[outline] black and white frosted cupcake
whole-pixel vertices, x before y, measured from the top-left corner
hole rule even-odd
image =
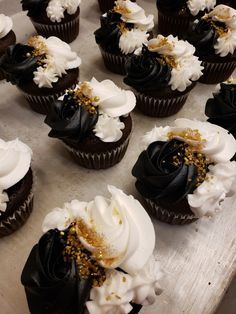
[[[149,33],[154,26],[153,19],[153,15],[146,16],[144,10],[139,5],[128,0],[117,0],[115,4],[114,8],[106,13],[101,18],[101,27],[95,31],[95,36],[96,42],[99,46],[105,66],[111,71],[120,74],[125,74],[125,63],[130,57],[136,49],[142,47],[143,44],[146,43],[150,35]]]
[[[156,0],[158,11],[158,30],[161,34],[166,36],[170,34],[175,36],[182,37],[186,32],[193,21],[211,10],[216,6],[216,0]]]
[[[145,114],[150,116],[161,117],[169,116],[178,112],[185,103],[189,93],[195,85],[195,81],[197,81],[202,74],[203,67],[201,65],[201,61],[194,55],[195,51],[194,47],[186,41],[179,40],[171,35],[165,37],[159,35],[151,40],[134,54],[126,64],[126,70],[127,74],[123,81],[128,85],[132,87],[137,99],[137,107]]]
[[[31,166],[31,161],[32,151],[27,145],[17,139],[12,141],[5,141],[0,138],[0,237],[8,235],[12,233],[23,225],[31,213],[33,205],[33,176]]]
[[[28,41],[28,45],[18,44],[14,45],[8,48],[6,52],[0,59],[0,70],[4,73],[6,80],[16,85],[24,95],[33,110],[39,113],[46,114],[50,107],[53,100],[64,94],[66,89],[75,87],[78,81],[79,71],[81,60],[76,53],[72,51],[69,45],[56,37],[50,37],[46,39],[41,36],[33,36]]]
[[[65,144],[67,148],[74,156],[79,164],[87,168],[99,169],[111,167],[120,161],[123,157],[127,148],[132,128],[132,121],[129,114],[135,106],[136,102],[135,96],[131,91],[123,90],[118,87],[110,80],[106,80],[99,82],[94,78],[89,82],[82,82],[73,90],[68,90],[64,96],[60,98],[52,105],[52,109],[48,114],[45,121],[51,128],[49,136],[61,139]]]
[[[230,7],[223,5],[217,5],[210,13],[205,15],[199,20],[194,23],[186,38],[189,42],[195,46],[196,50],[196,54],[203,63],[204,68],[203,75],[200,79],[200,82],[208,84],[216,84],[227,80],[233,72],[236,66],[236,10]]]
[[[212,98],[208,99],[206,105],[205,109],[205,113],[208,118],[208,122],[218,125],[226,129],[236,138],[236,79],[232,79],[220,84],[220,90],[214,93]]]
[[[30,18],[38,34],[46,37],[55,36],[68,43],[69,43],[76,39],[79,33],[79,21],[80,9],[79,7],[81,0],[21,0],[22,8],[27,14]]]
[[[172,224],[184,224],[192,222],[198,218],[204,216],[213,216],[215,212],[221,210],[222,203],[225,198],[233,195],[236,176],[236,162],[231,160],[235,153],[236,149],[236,139],[224,129],[208,122],[201,122],[196,120],[180,119],[176,119],[174,127],[156,127],[144,136],[145,149],[140,155],[131,173],[136,177],[136,188],[146,201],[146,209],[151,215],[160,220]]]
[[[21,280],[25,288],[30,314],[59,313],[76,314],[74,313],[103,314],[117,313],[128,314],[137,314],[142,307],[154,303],[161,291],[159,283],[162,274],[159,264],[153,253],[155,245],[155,234],[153,224],[141,204],[131,196],[128,196],[113,186],[108,186],[111,197],[96,196],[91,202],[83,202],[76,200],[64,204],[63,208],[56,208],[46,216],[42,226],[44,234],[39,241],[33,248],[23,269]]]

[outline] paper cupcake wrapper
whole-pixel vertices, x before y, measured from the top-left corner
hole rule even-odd
[[[146,208],[148,213],[152,216],[161,221],[169,224],[178,225],[188,224],[193,222],[197,220],[198,219],[194,214],[192,215],[185,215],[176,213],[165,209],[149,199],[145,198],[145,199],[147,206]]]
[[[227,80],[232,74],[236,67],[236,60],[232,61],[220,63],[208,62],[203,61],[201,66],[204,66],[203,74],[200,78],[199,80],[201,83],[210,84],[216,84]]]
[[[145,95],[144,94],[134,90],[132,91],[135,93],[136,99],[136,105],[139,110],[143,113],[148,116],[155,117],[167,117],[176,114],[183,106],[186,101],[189,94],[189,92],[173,98],[160,99]]]
[[[130,57],[131,56],[121,55],[117,55],[107,52],[100,47],[99,46],[102,55],[104,64],[107,69],[117,74],[125,75],[126,73],[125,64]]]
[[[36,22],[32,19],[31,20],[38,34],[43,36],[46,37],[55,36],[68,43],[73,42],[71,41],[75,40],[79,33],[79,14],[76,18],[70,21],[63,23],[47,24],[43,24]]]
[[[190,15],[190,17],[184,16],[178,15],[180,16],[174,16],[166,14],[158,10],[158,32],[164,36],[171,34],[175,36],[177,35],[181,38],[181,34],[186,33],[190,23],[193,19]]]
[[[19,89],[24,95],[24,96],[32,109],[34,111],[38,113],[46,115],[49,113],[50,109],[51,106],[53,102],[65,93],[65,92],[63,89],[61,92],[45,96],[44,95],[40,96],[32,95],[27,93],[19,88]],[[69,88],[75,88],[76,84],[74,84]]]
[[[128,136],[128,137],[121,145],[114,149],[105,152],[99,153],[89,153],[77,150],[64,143],[66,147],[75,158],[79,165],[80,165],[86,168],[99,170],[100,169],[105,169],[113,166],[121,161],[121,160],[124,156],[128,146],[130,136]]]
[[[33,173],[33,184],[29,194],[27,198],[23,204],[17,209],[14,211],[12,215],[7,217],[4,221],[0,221],[0,237],[3,237],[9,235],[21,227],[26,221],[30,215],[32,211],[33,207],[34,187],[34,179],[35,177]]]

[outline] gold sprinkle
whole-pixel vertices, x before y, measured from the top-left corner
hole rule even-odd
[[[124,282],[126,282],[126,279],[123,275],[122,280]]]
[[[42,37],[40,36],[31,36],[28,41],[28,45],[34,48],[33,53],[34,56],[41,56],[47,54],[48,50],[46,44],[44,42]]]

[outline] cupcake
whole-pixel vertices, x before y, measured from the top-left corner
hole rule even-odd
[[[94,78],[89,82],[82,82],[73,90],[68,90],[64,96],[55,101],[44,122],[51,126],[50,137],[58,138],[62,140],[66,147],[72,154],[80,165],[87,168],[99,169],[111,167],[120,161],[123,157],[126,151],[129,141],[132,125],[132,121],[129,114],[135,106],[136,101],[134,94],[130,91],[122,90],[115,85],[112,81],[106,80],[99,82]]]
[[[23,269],[21,280],[25,288],[30,314],[61,313],[73,314],[78,313],[100,314],[121,313],[138,313],[142,306],[150,305],[156,300],[156,296],[161,293],[159,281],[162,275],[159,264],[153,254],[155,243],[155,234],[153,224],[141,204],[131,196],[128,196],[113,186],[107,186],[111,195],[109,199],[102,196],[96,196],[91,202],[83,202],[76,200],[64,204],[63,208],[56,208],[46,216],[42,226],[44,234],[39,241],[33,248]]]
[[[115,3],[115,0],[98,0],[99,7],[102,13],[104,13],[110,10],[114,7]],[[136,2],[136,0],[131,0],[132,2]]]
[[[4,54],[9,46],[15,44],[16,40],[16,38],[15,34],[12,30],[13,22],[12,24],[12,20],[10,17],[3,15],[5,14],[0,14],[0,57]],[[0,80],[4,79],[4,74],[0,69]]]
[[[196,54],[203,62],[204,70],[203,75],[200,79],[200,82],[208,84],[216,84],[227,80],[233,72],[236,66],[236,10],[224,5],[217,5],[210,13],[203,16],[200,20],[195,22],[186,37],[187,40],[196,47]]]
[[[145,200],[147,210],[150,215],[164,222],[172,224],[185,224],[190,223],[203,216],[213,216],[215,212],[221,210],[222,203],[227,196],[232,196],[234,189],[234,184],[236,177],[236,162],[231,160],[236,150],[236,139],[224,129],[211,123],[185,119],[176,119],[174,127],[156,127],[144,136],[145,149],[140,155],[132,170],[133,177],[136,177],[136,188]]]
[[[202,75],[202,68],[201,63],[195,55],[194,57],[195,48],[186,41],[179,40],[171,35],[165,37],[160,35],[152,39],[131,57],[126,66],[127,75],[124,79],[125,83],[133,88],[137,101],[137,107],[146,115],[157,117],[164,117],[172,115],[178,112],[185,103],[189,93],[195,85],[195,81]]]
[[[109,11],[101,17],[101,27],[94,32],[96,41],[99,46],[103,58],[104,64],[109,71],[120,74],[125,74],[125,63],[130,57],[136,49],[142,47],[143,44],[146,43],[150,35],[149,31],[154,27],[153,19],[153,15],[149,15],[146,17],[144,10],[135,3],[128,0],[120,0],[116,1],[113,9]]]
[[[31,161],[32,151],[28,146],[17,139],[12,141],[7,142],[1,139],[0,140],[0,193],[0,237],[3,237],[12,233],[23,225],[31,213],[33,205],[33,176],[31,166]]]
[[[79,21],[80,9],[79,7],[81,0],[21,0],[22,8],[27,14],[30,18],[38,34],[46,37],[55,36],[68,43],[69,43],[76,39],[79,33]]]
[[[181,37],[186,33],[186,31],[194,20],[214,8],[216,4],[216,0],[158,0],[156,1],[158,12],[158,30],[161,34],[166,36],[170,34]]]
[[[56,37],[50,37],[46,39],[41,36],[32,36],[29,40],[27,45],[17,44],[9,47],[4,55],[0,59],[0,68],[4,73],[6,80],[17,86],[18,88],[24,95],[33,110],[39,113],[45,114],[48,112],[53,100],[64,94],[65,90],[66,89],[75,87],[78,81],[79,67],[81,60],[74,51],[72,53],[70,46]]]
[[[236,138],[236,79],[233,79],[220,84],[220,90],[213,94],[213,98],[208,99],[206,105],[205,109],[205,113],[208,118],[208,122],[218,125],[226,129]]]

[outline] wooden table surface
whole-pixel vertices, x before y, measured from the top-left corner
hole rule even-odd
[[[44,216],[55,207],[75,198],[87,201],[92,200],[95,195],[108,195],[106,184],[112,184],[122,189],[127,193],[139,198],[134,187],[135,180],[131,175],[131,170],[142,148],[140,142],[141,136],[155,126],[171,124],[176,118],[183,117],[205,120],[204,109],[205,102],[215,89],[215,85],[206,85],[198,84],[189,97],[183,109],[177,115],[163,119],[149,118],[142,115],[137,111],[133,112],[134,127],[127,153],[119,165],[107,170],[96,171],[84,169],[78,166],[70,157],[59,140],[54,140],[47,137],[49,129],[43,122],[44,117],[30,110],[26,102],[18,90],[9,83],[0,82],[0,137],[6,140],[10,140],[18,137],[30,146],[34,152],[33,165],[37,175],[34,210],[28,221],[21,229],[10,236],[0,239],[0,314],[28,314],[28,309],[23,288],[20,282],[20,276],[23,266],[32,247],[38,240],[42,233],[41,226]],[[162,265],[165,275],[161,282],[164,291],[153,306],[143,308],[141,313],[148,314],[207,314],[214,313],[224,293],[235,273],[236,265],[236,220],[235,199],[231,198],[224,203],[223,210],[213,220],[203,219],[188,226],[171,226],[158,222],[154,222],[156,233],[156,246],[155,253]],[[99,12],[96,0],[84,0],[81,5],[81,13],[80,34],[77,40],[71,44],[72,48],[77,51],[82,60],[80,80],[89,80],[94,76],[99,80],[110,78],[119,86],[127,88],[122,82],[122,77],[108,72],[103,66],[98,48],[94,39],[93,31],[97,29],[99,24]],[[34,31],[30,21],[24,13],[19,13],[13,16],[14,28],[19,42],[24,42]],[[156,15],[155,0],[141,0],[137,2],[145,8],[147,13],[152,13]]]

